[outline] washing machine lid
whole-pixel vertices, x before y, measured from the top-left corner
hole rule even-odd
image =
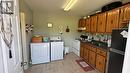
[[[61,36],[51,36],[50,39],[50,41],[61,41],[61,39],[62,41]]]

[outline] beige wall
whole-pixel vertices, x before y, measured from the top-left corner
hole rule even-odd
[[[50,36],[55,35],[60,35],[59,30],[60,30],[59,27],[63,27],[62,32],[63,30],[63,34],[61,35],[63,39],[65,42],[65,46],[69,46],[70,48],[72,47],[72,43],[75,38],[79,36],[79,33],[77,31],[78,25],[78,21],[79,17],[76,17],[70,16],[66,14],[67,15],[60,13],[50,13],[38,12],[34,12],[33,15],[34,19],[33,17],[34,30],[33,34],[36,35],[41,35],[45,36],[43,35],[47,36],[46,35]],[[48,22],[52,22],[53,23],[53,27],[52,28],[48,28],[47,25]],[[67,26],[69,26],[70,30],[70,31],[69,33],[65,32]]]
[[[29,6],[23,1],[25,0],[19,0],[20,6],[19,10],[20,8],[20,12],[21,12],[25,13],[26,19],[25,17],[26,24],[32,24],[33,15],[31,14],[33,13]]]
[[[29,7],[24,1],[25,0],[19,0],[20,5],[19,3],[20,7],[19,9],[21,10],[19,11],[25,14],[25,20],[21,20],[24,22],[22,23],[26,23],[21,25],[26,26],[24,25],[28,24],[32,25],[33,18],[33,14],[31,9]],[[31,36],[32,38],[32,33],[30,32],[27,33],[26,31],[26,33],[22,35],[23,51],[24,61],[24,62],[28,62],[29,64],[29,60],[30,56],[29,55],[30,53],[29,49],[30,51],[29,47],[30,43]],[[26,70],[28,67],[28,65],[26,65],[25,68]],[[22,31],[26,29],[22,28],[21,27]]]
[[[130,0],[123,0],[123,4],[124,3],[130,2]]]

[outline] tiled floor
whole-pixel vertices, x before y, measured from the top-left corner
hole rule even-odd
[[[69,54],[64,57],[64,60],[56,61],[50,63],[44,64],[35,65],[31,67],[27,70],[26,69],[25,73],[99,73],[95,71],[95,70],[87,72],[86,72],[77,64],[75,60],[78,59],[79,59],[79,57],[72,53]]]

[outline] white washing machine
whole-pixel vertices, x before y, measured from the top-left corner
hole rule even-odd
[[[51,61],[59,60],[63,59],[63,56],[64,52],[63,54],[64,50],[64,42],[62,41],[60,36],[56,36],[54,37],[50,37],[51,41],[50,39],[51,43]]]

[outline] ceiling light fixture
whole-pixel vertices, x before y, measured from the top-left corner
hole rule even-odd
[[[73,5],[78,1],[76,0],[70,0],[67,4],[64,9],[64,11],[69,11]]]

